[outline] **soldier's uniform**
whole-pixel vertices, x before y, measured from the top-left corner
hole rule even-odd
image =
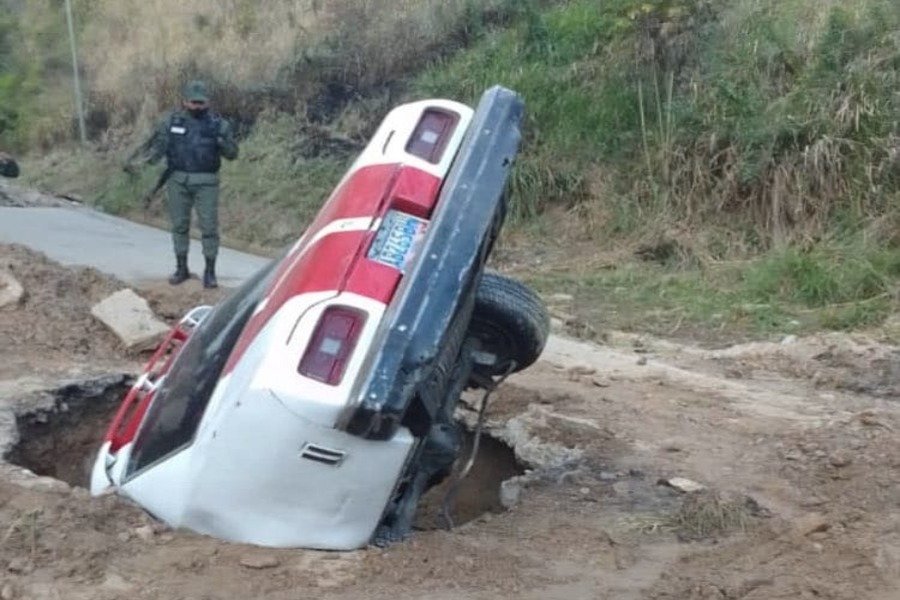
[[[165,156],[169,174],[167,182],[168,208],[171,223],[174,251],[176,258],[176,270],[169,282],[177,285],[188,278],[187,260],[192,209],[196,210],[201,233],[202,247],[206,265],[203,281],[205,287],[216,287],[215,263],[219,247],[218,214],[219,172],[222,158],[233,160],[238,157],[238,147],[228,122],[207,108],[203,111],[182,110],[173,112],[161,120],[148,144],[150,152],[148,162],[156,162]],[[207,102],[207,94],[205,84],[194,81],[185,86],[185,100]]]

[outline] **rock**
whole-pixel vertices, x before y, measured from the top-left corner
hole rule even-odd
[[[132,538],[131,533],[127,531],[124,531],[117,534],[117,538],[120,542],[125,543],[127,543]]]
[[[636,362],[637,365],[642,366],[647,365],[648,360],[646,356],[640,356]]]
[[[137,527],[134,531],[135,536],[141,540],[145,542],[149,542],[153,539],[155,535],[155,531],[151,525],[145,525],[143,526]]]
[[[469,569],[474,568],[476,565],[475,561],[472,557],[463,555],[458,555],[454,557],[454,562],[460,565],[464,568]]]
[[[565,321],[556,317],[551,317],[550,322],[550,328],[552,333],[565,333],[566,329]]]
[[[814,387],[819,387],[823,385],[827,381],[827,377],[824,373],[820,371],[816,371],[812,376],[811,381]]]
[[[686,478],[680,477],[675,477],[664,481],[665,484],[684,493],[690,493],[702,491],[706,489],[706,486]]]
[[[796,335],[791,334],[786,336],[781,340],[781,344],[784,345],[789,345],[794,344],[797,340],[798,339]]]
[[[577,320],[576,316],[568,312],[558,310],[551,307],[548,311],[551,317],[559,320],[565,325],[569,325],[573,323]]]
[[[24,290],[20,283],[12,274],[5,270],[0,270],[0,309],[10,305],[15,305],[20,302],[24,294]]]
[[[5,583],[0,590],[0,599],[5,600],[13,600],[16,596],[15,590],[10,583]]]
[[[7,567],[9,571],[13,573],[17,573],[21,574],[30,572],[32,568],[31,562],[27,558],[23,557],[16,557],[9,561],[8,567]]]
[[[249,555],[244,557],[240,560],[240,564],[245,567],[252,569],[268,569],[277,567],[280,565],[280,561],[272,555],[261,554],[259,555]]]
[[[519,503],[522,489],[522,483],[516,478],[512,478],[501,482],[499,499],[502,506],[507,509],[512,509]]]
[[[548,303],[565,303],[574,301],[574,296],[568,294],[560,293],[556,293],[550,295],[545,298]]]
[[[868,427],[882,427],[887,429],[891,429],[874,413],[869,411],[864,412],[859,414],[858,418],[861,424]]]
[[[829,462],[833,467],[837,468],[841,468],[849,466],[852,462],[852,458],[847,454],[840,452],[836,452],[829,457]]]
[[[594,386],[603,388],[608,387],[611,385],[609,380],[606,379],[599,376],[596,376],[592,378],[591,382]]]
[[[92,315],[103,323],[114,332],[128,350],[141,350],[153,348],[170,329],[168,325],[158,319],[149,306],[146,300],[130,289],[124,289],[111,295],[96,305],[91,310]]]
[[[796,534],[804,537],[816,533],[825,532],[829,530],[831,526],[826,517],[819,513],[810,513],[796,520],[793,525],[793,530]]]
[[[567,369],[567,374],[569,379],[573,381],[579,380],[583,376],[587,376],[596,374],[597,369],[586,365],[575,365]]]

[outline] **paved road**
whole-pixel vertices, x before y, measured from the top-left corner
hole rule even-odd
[[[166,231],[97,212],[85,207],[0,207],[0,242],[21,244],[43,253],[59,263],[70,266],[89,266],[113,275],[131,284],[164,279],[175,268],[170,234]],[[237,285],[266,263],[269,259],[222,247],[217,264],[218,278],[221,285],[230,287]],[[192,272],[202,272],[203,261],[200,243],[192,239],[189,259]]]

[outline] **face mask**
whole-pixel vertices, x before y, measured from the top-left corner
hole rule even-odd
[[[192,108],[188,110],[189,114],[195,118],[199,118],[206,114],[208,110],[207,106],[202,108]]]

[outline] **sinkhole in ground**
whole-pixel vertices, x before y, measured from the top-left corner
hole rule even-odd
[[[42,408],[16,414],[16,420],[20,441],[4,456],[7,461],[26,468],[36,474],[61,480],[73,486],[89,487],[90,473],[94,457],[100,446],[107,428],[132,381],[130,377],[123,375],[98,378],[70,384],[49,392],[53,397],[53,402]]]
[[[493,437],[487,432],[482,432],[477,456],[467,476],[458,483],[449,511],[453,526],[458,526],[474,520],[488,513],[500,513],[507,510],[501,502],[501,486],[504,481],[524,473],[524,469],[518,461],[512,448],[502,441]],[[443,515],[444,500],[453,482],[452,476],[427,492],[421,500],[416,522],[416,528],[424,530],[446,528],[448,524]],[[471,454],[475,435],[467,431],[465,435],[465,442],[456,469],[461,468]]]
[[[122,375],[94,379],[71,384],[49,392],[54,401],[44,403],[43,408],[16,414],[19,440],[4,457],[7,461],[25,468],[37,474],[61,480],[73,486],[88,487],[94,458],[109,425],[132,381],[130,377]],[[485,432],[481,435],[477,457],[467,477],[459,482],[449,512],[454,527],[474,520],[487,513],[499,513],[505,510],[500,500],[501,483],[524,472],[511,447]],[[443,517],[443,503],[452,482],[452,476],[427,492],[421,500],[416,521],[416,529],[425,530],[447,527],[448,523]],[[472,450],[473,434],[466,433],[464,447],[458,462],[466,462]]]

